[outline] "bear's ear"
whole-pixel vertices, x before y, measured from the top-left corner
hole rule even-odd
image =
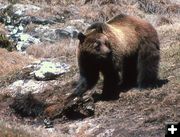
[[[78,38],[81,44],[82,43],[83,43],[86,37],[83,33],[79,32],[78,34]]]
[[[98,33],[103,33],[103,31],[105,28],[105,23],[98,22],[93,24],[89,27],[88,28],[87,30],[91,30],[95,29]]]

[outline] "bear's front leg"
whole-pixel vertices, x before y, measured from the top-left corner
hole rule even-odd
[[[99,73],[98,69],[92,69],[90,68],[86,69],[82,67],[80,69],[80,77],[77,85],[72,94],[72,96],[82,96],[82,94],[86,92],[88,90],[93,88],[97,82],[99,78]]]

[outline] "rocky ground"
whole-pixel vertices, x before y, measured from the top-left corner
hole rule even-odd
[[[59,137],[63,136],[84,137],[89,137],[93,136],[106,137],[114,136],[119,137],[163,137],[165,133],[165,122],[176,122],[180,121],[180,25],[180,0],[154,0],[150,1],[144,0],[104,0],[100,1],[94,0],[71,0],[67,1],[53,0],[49,1],[37,0],[12,0],[4,1],[0,0],[0,83],[0,137],[10,136],[11,137]],[[97,97],[96,93],[101,93],[102,84],[102,80],[99,81],[95,88],[86,94],[81,102],[65,111],[62,116],[54,120],[53,127],[47,129],[43,122],[44,118],[42,114],[46,108],[50,106],[50,110],[62,105],[63,99],[70,93],[75,86],[78,79],[78,71],[76,61],[76,49],[78,42],[76,38],[79,31],[83,31],[92,23],[96,21],[105,21],[120,13],[125,13],[131,15],[138,16],[150,22],[156,29],[158,33],[161,45],[160,79],[169,81],[160,87],[153,89],[140,90],[135,87],[121,92],[118,100],[110,101],[93,100],[90,96]],[[21,100],[23,95],[27,95],[25,99]],[[15,106],[19,111],[12,109]],[[29,100],[34,103],[28,104]],[[32,110],[30,113],[25,110]]]

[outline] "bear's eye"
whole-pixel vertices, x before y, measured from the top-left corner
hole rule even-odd
[[[100,47],[101,43],[99,42],[95,42],[94,44],[94,48],[98,51],[100,51]]]

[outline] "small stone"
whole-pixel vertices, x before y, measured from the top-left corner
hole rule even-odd
[[[70,36],[74,38],[78,36],[77,35],[79,31],[73,26],[69,26],[64,29],[64,30],[70,33]]]
[[[4,27],[8,29],[8,31],[12,31],[14,28],[14,26],[10,25]]]
[[[17,27],[13,29],[12,34],[16,34],[18,32],[18,28]]]
[[[53,128],[53,121],[52,121],[49,119],[44,119],[44,122],[45,128]]]
[[[18,10],[14,13],[19,16],[23,15],[23,11],[22,10]]]
[[[18,31],[23,31],[24,29],[24,28],[21,23],[18,29],[20,30]]]
[[[16,49],[19,51],[24,51],[29,45],[29,43],[23,42],[18,42],[16,46]]]
[[[8,15],[6,18],[6,23],[9,24],[11,23],[11,19]]]
[[[21,36],[20,34],[20,40],[23,41],[28,41],[28,40],[30,36],[31,35],[26,34],[22,34]]]

